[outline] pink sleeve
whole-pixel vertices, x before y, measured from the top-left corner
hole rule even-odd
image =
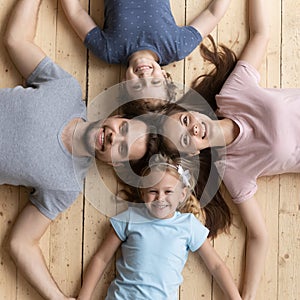
[[[221,90],[220,94],[221,96],[230,95],[247,89],[254,85],[254,86],[258,86],[260,79],[260,75],[256,69],[251,65],[245,61],[239,60],[236,65],[234,69],[226,81]]]

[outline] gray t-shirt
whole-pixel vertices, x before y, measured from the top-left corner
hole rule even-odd
[[[53,219],[61,212],[72,204],[82,189],[82,182],[90,162],[90,158],[74,158],[65,148],[61,140],[61,133],[66,124],[74,118],[86,119],[86,107],[82,99],[82,94],[80,86],[76,79],[52,62],[50,58],[46,57],[41,62],[28,79],[26,88],[19,86],[12,88],[0,89],[0,184],[20,185],[33,187],[33,191],[30,195],[30,200],[46,217]]]

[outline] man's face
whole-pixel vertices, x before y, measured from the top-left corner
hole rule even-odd
[[[147,149],[147,139],[148,135],[147,130],[147,125],[143,122],[139,120],[121,118],[116,116],[107,118],[104,122],[96,122],[94,126],[90,130],[89,134],[88,134],[91,146],[94,150],[96,158],[107,163],[116,163],[124,161],[139,159],[143,157]]]

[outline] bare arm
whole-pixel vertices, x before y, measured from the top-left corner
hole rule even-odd
[[[88,32],[92,29],[97,26],[93,20],[89,15],[83,8],[81,5],[79,0],[61,0],[61,3],[65,13],[70,23],[75,31],[83,42]]]
[[[203,245],[199,248],[198,253],[202,258],[210,272],[214,277],[222,290],[228,299],[233,300],[241,300],[241,297],[235,284],[230,272],[223,261],[216,252],[214,248],[213,248],[208,240],[206,240]]]
[[[201,12],[199,16],[194,19],[190,24],[192,26],[197,29],[202,36],[202,38],[203,38],[213,31],[212,30],[217,26],[217,25],[220,20],[221,20],[228,8],[230,3],[230,0],[213,0],[205,10]]]
[[[267,231],[264,220],[259,207],[255,199],[252,198],[238,205],[238,208],[242,218],[247,228],[247,235],[246,258],[245,274],[244,279],[243,291],[242,295],[244,300],[254,300],[264,267],[268,246],[268,236]]]
[[[269,1],[259,0],[248,0],[249,12],[248,21],[249,23],[250,37],[239,59],[244,60],[251,64],[251,65],[257,69],[260,67],[261,63],[266,51],[269,38],[269,31],[268,8]]]
[[[34,44],[34,39],[36,31],[37,16],[38,14],[40,4],[40,0],[19,0],[14,8],[9,20],[5,34],[4,41],[10,56],[16,67],[24,78],[27,78],[34,70],[40,62],[46,55],[38,46]]]
[[[73,298],[68,298],[64,296],[55,283],[46,266],[45,261],[39,246],[39,241],[44,234],[51,222],[51,221],[39,212],[36,207],[31,204],[28,204],[19,216],[12,230],[10,238],[10,248],[11,254],[16,264],[27,279],[45,299],[75,299]]]
[[[83,284],[77,299],[80,300],[87,300],[91,299],[93,293],[99,280],[100,280],[107,265],[121,244],[122,242],[118,237],[115,232],[113,228],[111,228],[108,234],[91,260],[89,264],[84,277]]]

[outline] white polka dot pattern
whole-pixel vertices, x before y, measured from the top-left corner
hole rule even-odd
[[[171,11],[169,0],[132,0],[128,1],[122,0],[105,0],[105,21],[103,31],[98,27],[90,31],[85,39],[85,45],[97,56],[101,59],[109,63],[119,63],[126,64],[129,56],[133,53],[139,50],[151,50],[157,54],[161,65],[166,65],[172,62],[181,60],[197,47],[202,39],[201,35],[195,28],[188,26],[181,27],[177,26]]]

